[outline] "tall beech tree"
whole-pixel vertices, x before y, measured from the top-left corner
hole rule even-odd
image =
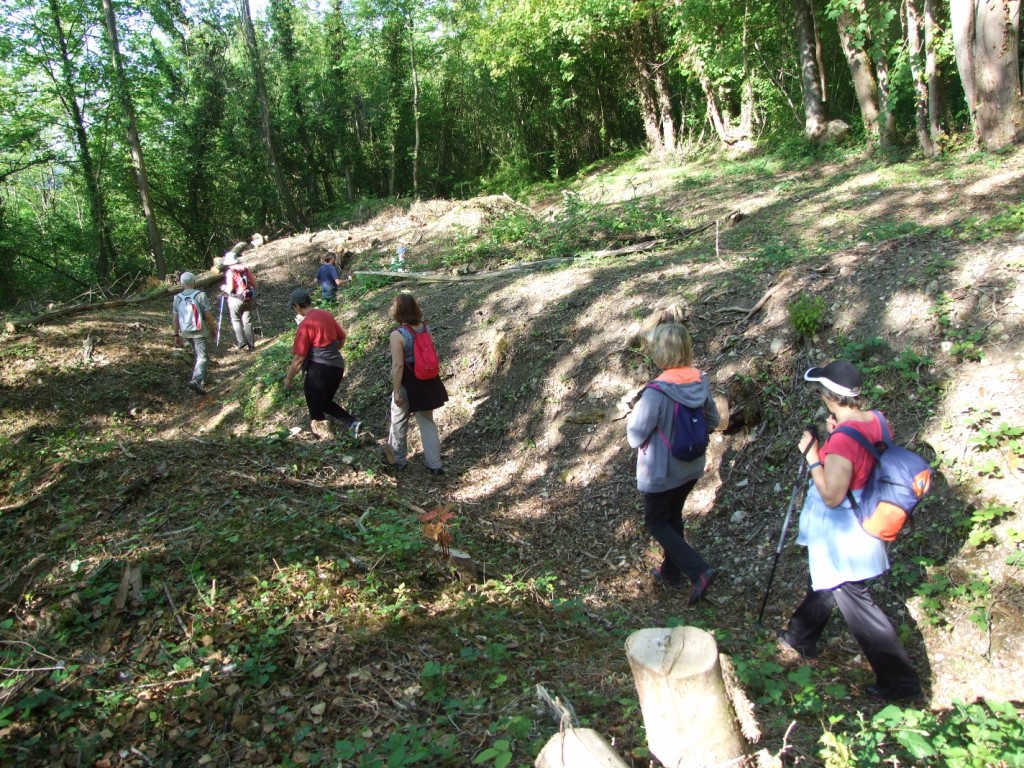
[[[819,140],[824,136],[827,125],[821,74],[819,66],[820,52],[810,0],[792,0],[795,22],[796,40],[800,62],[801,86],[804,110],[805,135],[812,140]]]
[[[286,222],[297,227],[302,223],[283,170],[274,139],[270,107],[261,55],[251,17],[248,0],[236,0],[236,6],[249,64],[253,78],[266,157],[272,174],[279,201],[283,208]]]
[[[150,201],[149,183],[136,118],[134,102],[131,95],[131,88],[125,72],[120,49],[117,22],[112,0],[101,0],[107,40],[110,51],[113,76],[112,88],[122,109],[127,126],[127,132],[133,172],[147,229],[147,235],[156,276],[161,279],[166,275],[166,267],[163,254],[163,248],[156,216]]]

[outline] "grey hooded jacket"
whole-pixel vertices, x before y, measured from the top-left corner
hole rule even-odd
[[[636,473],[638,490],[645,493],[657,493],[673,489],[701,476],[705,467],[705,456],[690,462],[680,461],[672,456],[668,446],[657,434],[658,429],[670,440],[675,401],[694,409],[703,406],[709,431],[720,423],[720,417],[704,373],[694,368],[676,368],[667,370],[655,379],[662,392],[647,387],[627,420],[627,439],[630,447],[638,449]]]

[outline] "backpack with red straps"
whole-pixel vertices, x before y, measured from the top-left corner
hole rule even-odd
[[[415,331],[411,325],[405,323],[399,328],[405,330],[412,342],[413,364],[413,373],[416,379],[425,381],[437,378],[439,374],[439,361],[432,337],[425,322],[421,331]]]
[[[232,269],[232,293],[240,297],[245,301],[250,301],[254,299],[255,279],[251,270],[247,266],[240,269]]]

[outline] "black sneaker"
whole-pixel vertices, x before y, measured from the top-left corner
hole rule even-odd
[[[777,637],[777,643],[780,648],[785,651],[795,653],[802,659],[806,661],[811,661],[817,659],[818,655],[817,650],[812,648],[805,650],[799,648],[793,645],[788,639],[786,631],[782,630],[778,630],[776,635]]]
[[[441,467],[436,468],[428,468],[429,474],[436,476],[444,476],[446,471]]]
[[[697,604],[703,597],[706,591],[717,578],[718,572],[716,568],[709,568],[701,574],[693,585],[688,602],[689,607]]]
[[[200,395],[207,395],[207,391],[198,383],[194,381],[190,381],[188,386],[191,390]]]

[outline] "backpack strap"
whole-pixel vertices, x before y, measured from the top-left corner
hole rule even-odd
[[[403,361],[410,364],[414,363],[414,351],[413,351],[415,331],[407,324],[402,323],[396,329],[403,338]]]
[[[657,385],[656,381],[650,381],[645,387],[645,389],[649,388],[655,390],[664,396],[669,397],[666,391]],[[671,443],[660,428],[660,426],[656,426],[656,431],[671,454]],[[675,418],[675,414],[679,407],[679,403],[673,400],[674,405],[673,414],[673,421]]]
[[[855,441],[873,457],[877,465],[881,457],[879,450],[859,431],[845,425],[839,425],[832,434],[839,433],[846,435]],[[883,414],[879,411],[875,410],[870,412],[876,417],[881,427],[882,439],[887,446],[892,444],[892,437],[890,428]],[[859,510],[859,505],[849,489],[846,495],[854,510]]]

